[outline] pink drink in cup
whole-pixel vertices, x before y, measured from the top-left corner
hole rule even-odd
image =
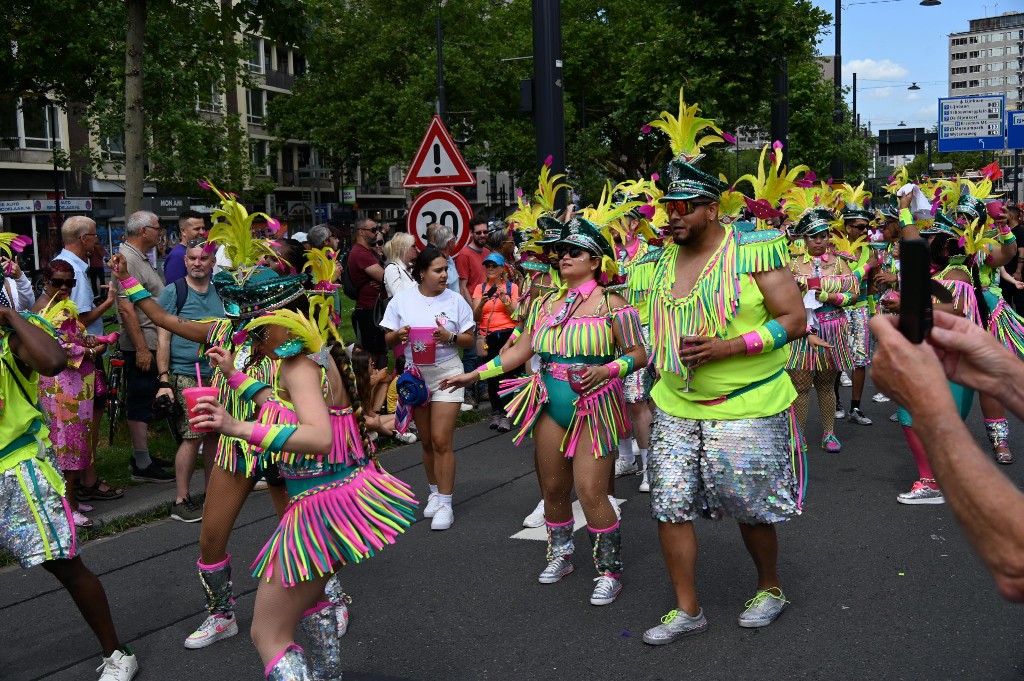
[[[214,387],[208,387],[200,386],[182,390],[182,395],[185,397],[187,414],[190,419],[200,414],[195,411],[196,403],[200,397],[211,396],[209,397],[218,398],[218,389]],[[200,433],[213,432],[213,428],[204,423],[198,425],[190,423],[190,428],[192,432]]]
[[[412,359],[414,364],[421,365],[431,365],[435,363],[436,353],[436,343],[433,336],[438,327],[411,327],[409,333],[409,340],[412,350]]]

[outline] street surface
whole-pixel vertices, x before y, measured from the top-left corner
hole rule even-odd
[[[491,679],[1018,679],[1024,669],[1024,636],[1020,606],[1002,601],[953,520],[948,506],[900,506],[895,500],[917,477],[899,427],[886,420],[894,405],[867,401],[864,408],[875,426],[837,425],[845,450],[836,456],[822,453],[813,399],[810,428],[810,485],[803,515],[780,528],[780,573],[791,607],[768,629],[741,629],[735,622],[746,600],[754,596],[754,572],[734,522],[698,521],[700,597],[710,623],[709,632],[662,647],[647,646],[639,637],[675,604],[645,496],[637,491],[638,477],[617,480],[618,497],[623,498],[624,590],[615,605],[597,608],[588,604],[594,577],[586,531],[576,531],[576,571],[557,585],[540,585],[535,578],[545,563],[543,541],[511,538],[540,497],[532,465],[532,443],[516,449],[511,439],[477,423],[456,433],[458,467],[453,528],[432,533],[427,522],[417,522],[399,542],[366,563],[342,569],[343,585],[353,598],[351,627],[342,644],[348,681]],[[196,679],[261,679],[262,666],[248,636],[256,584],[246,569],[276,523],[268,494],[255,492],[246,505],[231,540],[240,635],[202,650],[185,650],[181,641],[204,619],[203,596],[195,570],[199,527],[168,520],[87,544],[82,555],[106,587],[120,635],[139,655],[141,681]],[[93,680],[100,657],[97,645],[67,596],[46,572],[11,568],[0,571],[0,617],[5,624],[1,679]],[[426,484],[419,461],[419,444],[385,453],[383,464],[426,497]],[[1024,429],[1012,419],[1011,431],[1018,462],[1001,470],[1019,485],[1024,477]],[[976,437],[988,450],[977,405],[969,421]]]

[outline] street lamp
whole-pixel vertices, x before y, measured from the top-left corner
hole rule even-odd
[[[918,86],[916,82],[912,82],[912,83],[907,89],[911,91],[916,91],[922,89]]]
[[[898,127],[907,127],[907,124],[903,121],[901,120],[897,126]]]

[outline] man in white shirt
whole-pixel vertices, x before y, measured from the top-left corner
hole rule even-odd
[[[65,261],[73,267],[75,278],[75,285],[69,297],[78,309],[80,321],[86,326],[90,335],[104,335],[101,314],[89,314],[94,308],[94,297],[88,275],[89,259],[98,242],[96,222],[86,216],[71,216],[64,221],[61,232],[64,248],[54,259]]]

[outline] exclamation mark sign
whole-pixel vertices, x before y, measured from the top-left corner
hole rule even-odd
[[[435,142],[433,146],[433,155],[435,167],[434,172],[439,175],[441,172],[441,149],[439,143]]]

